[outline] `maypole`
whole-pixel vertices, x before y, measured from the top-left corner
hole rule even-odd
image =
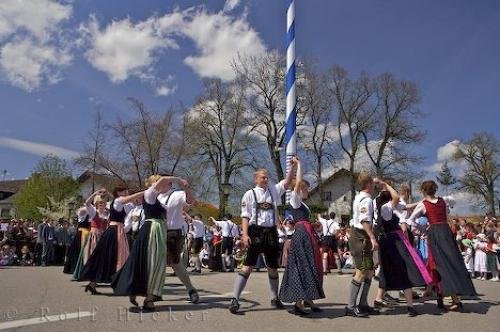
[[[285,78],[286,82],[286,133],[285,137],[286,151],[286,169],[287,175],[290,170],[290,161],[292,157],[296,155],[296,90],[295,92],[296,84],[295,44],[295,0],[288,0],[287,19],[287,41],[286,76]],[[289,195],[287,193],[287,203],[289,199]]]

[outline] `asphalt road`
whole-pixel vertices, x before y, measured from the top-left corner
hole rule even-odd
[[[157,303],[157,313],[142,313],[130,305],[127,298],[113,296],[111,288],[104,286],[98,288],[104,294],[94,296],[84,293],[84,283],[70,281],[70,276],[63,274],[61,267],[0,267],[0,329],[31,331],[127,331],[131,330],[154,331],[218,331],[222,332],[237,331],[300,331],[309,332],[333,330],[338,331],[441,331],[497,331],[500,327],[500,282],[474,281],[477,290],[480,294],[479,299],[464,299],[464,312],[439,314],[433,300],[417,303],[416,309],[423,314],[414,318],[407,317],[404,305],[389,314],[362,319],[343,316],[350,279],[349,275],[328,275],[325,280],[325,291],[327,298],[317,302],[325,311],[303,318],[297,317],[284,310],[274,310],[269,303],[267,272],[256,272],[251,275],[241,305],[241,315],[232,315],[227,310],[234,279],[234,273],[212,273],[204,271],[202,275],[193,276],[192,281],[199,290],[201,301],[196,306],[187,302],[187,293],[176,277],[167,277],[165,282],[164,301]],[[375,294],[377,282],[372,284],[371,299]]]

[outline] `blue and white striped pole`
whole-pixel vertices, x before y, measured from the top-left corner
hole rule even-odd
[[[287,175],[290,170],[290,161],[296,154],[296,90],[295,92],[296,84],[295,45],[295,0],[288,0],[287,19],[287,37],[286,82],[286,131],[285,135],[286,153],[286,169]],[[289,200],[289,194],[287,194],[287,203]]]

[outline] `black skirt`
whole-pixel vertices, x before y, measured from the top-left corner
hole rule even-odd
[[[69,274],[73,274],[78,261],[79,253],[80,255],[81,243],[81,230],[78,230],[74,237],[72,242],[68,250],[67,256],[66,260],[64,264],[63,273]]]
[[[414,287],[426,286],[426,283],[418,267],[400,236],[396,233],[388,233],[379,236],[379,254],[380,260],[379,287],[385,290],[403,290]]]
[[[95,249],[89,258],[81,273],[79,281],[88,281],[100,283],[109,283],[112,281],[112,277],[116,272],[118,247],[117,230],[117,226],[111,225],[105,230],[97,244]]]
[[[151,226],[151,222],[145,222],[143,226],[140,229],[134,242],[129,256],[122,269],[113,276],[111,286],[115,295],[125,296],[129,295],[146,296],[148,284],[148,273],[147,269],[148,251],[148,246]]]
[[[297,225],[291,240],[290,250],[288,255],[286,268],[283,277],[280,289],[279,298],[284,302],[295,302],[301,300],[313,300],[320,299],[325,297],[322,285],[322,275],[320,276],[316,267],[315,262],[313,248],[310,237],[304,227]]]
[[[435,269],[437,273],[438,283],[439,290],[442,296],[458,295],[469,296],[473,296],[477,295],[469,273],[466,267],[462,256],[455,241],[455,239],[448,224],[435,224],[430,226],[428,233],[428,243],[432,259],[435,263],[435,267],[430,268]]]

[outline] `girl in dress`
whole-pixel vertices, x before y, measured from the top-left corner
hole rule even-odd
[[[424,181],[421,186],[421,190],[424,196],[423,202],[418,203],[409,220],[409,224],[414,224],[415,219],[424,215],[427,217],[429,224],[428,235],[428,257],[427,268],[432,277],[432,284],[435,288],[438,295],[438,308],[445,309],[443,302],[443,296],[452,296],[452,304],[448,310],[458,311],[462,308],[462,304],[459,299],[458,295],[473,296],[477,295],[469,274],[466,268],[461,254],[458,248],[454,237],[447,222],[447,204],[443,198],[436,196],[438,185],[433,181]]]
[[[285,240],[283,246],[281,260],[281,265],[282,267],[286,267],[289,253],[291,244],[291,239],[295,230],[293,221],[291,218],[287,218],[284,220],[284,224],[283,228],[285,235]]]
[[[487,262],[487,239],[485,234],[481,233],[476,236],[476,239],[474,245],[475,252],[474,269],[478,276],[478,279],[482,280],[486,280],[486,276],[488,271]]]
[[[379,232],[379,253],[380,261],[379,288],[385,291],[396,290],[403,290],[405,298],[407,302],[407,312],[410,317],[418,316],[418,312],[413,308],[413,300],[412,287],[421,287],[431,283],[432,279],[425,267],[423,262],[416,252],[409,240],[407,235],[403,233],[400,224],[400,219],[395,212],[402,209],[398,193],[388,184],[380,180],[374,180],[381,184],[384,188],[376,200],[377,214],[377,225]]]
[[[313,300],[324,298],[322,258],[320,250],[319,238],[314,228],[310,222],[311,213],[304,201],[308,195],[309,184],[302,179],[302,169],[301,162],[296,158],[292,158],[292,164],[297,164],[297,173],[293,192],[291,193],[290,202],[291,208],[290,212],[295,222],[295,231],[292,236],[290,249],[279,295],[280,300],[284,302],[295,302],[293,313],[301,316],[309,314],[305,310],[305,305],[309,306],[313,312],[323,311],[313,303]]]
[[[464,258],[464,262],[469,273],[470,273],[472,279],[473,277],[474,279],[474,245],[472,241],[468,239],[463,239],[462,241],[463,249],[462,253]]]
[[[171,183],[175,180],[179,181],[180,179],[172,177],[165,177],[163,178],[159,175],[152,175],[147,179],[146,184],[149,188],[144,192],[145,196],[142,205],[145,218],[143,226],[140,228],[130,254],[122,269],[117,273],[111,285],[115,295],[129,296],[130,302],[137,306],[136,296],[144,296],[143,311],[155,311],[154,302],[161,301],[165,276],[167,247],[166,246],[166,230],[165,211],[158,199],[158,194],[167,192],[171,187]]]
[[[85,292],[91,292],[92,295],[100,294],[96,289],[97,283],[111,283],[112,277],[122,267],[129,255],[129,250],[127,238],[124,229],[124,221],[128,211],[132,208],[129,203],[134,201],[138,197],[143,196],[143,191],[129,196],[128,189],[124,186],[118,186],[113,191],[113,199],[110,204],[109,223],[109,227],[105,230],[83,269],[79,280],[87,280],[91,282],[85,288]]]
[[[499,281],[499,263],[497,253],[498,249],[498,245],[496,244],[496,240],[494,235],[493,234],[488,237],[488,241],[486,250],[487,258],[487,268],[490,273],[491,271],[492,277],[489,281]]]
[[[90,222],[90,231],[88,240],[84,248],[83,264],[85,265],[93,252],[99,240],[106,229],[108,225],[109,212],[106,206],[106,202],[103,198],[107,193],[106,189],[100,189],[89,196],[85,203]]]

